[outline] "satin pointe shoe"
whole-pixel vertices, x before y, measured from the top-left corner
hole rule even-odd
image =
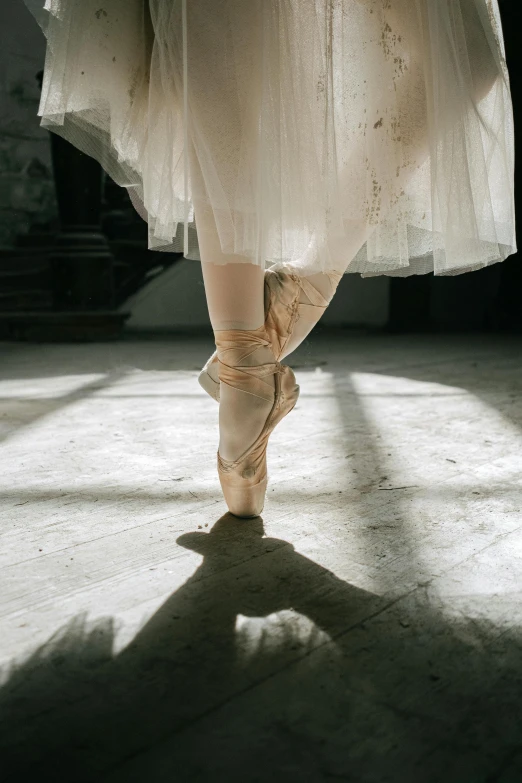
[[[238,517],[251,518],[259,515],[263,510],[268,479],[266,454],[269,437],[279,422],[295,407],[299,394],[299,388],[292,370],[276,361],[272,363],[251,366],[242,363],[260,347],[272,347],[263,327],[254,331],[229,330],[216,332],[216,342],[219,365],[220,382],[244,393],[258,397],[273,404],[260,434],[255,441],[237,460],[228,461],[217,455],[218,473],[224,497],[230,512]],[[266,380],[269,376],[275,376],[273,383]]]
[[[332,286],[332,296],[328,299],[315,287],[307,277],[301,277],[287,267],[281,266],[267,270],[265,274],[265,325],[276,359],[280,360],[286,349],[298,321],[302,319],[314,325],[318,322],[329,305],[343,273],[331,272],[326,273]],[[308,301],[301,301],[303,293]]]
[[[301,317],[312,323],[317,323],[328,306],[331,300],[324,297],[306,277],[301,277],[282,265],[276,269],[268,269],[265,273],[265,325],[276,360],[280,360],[297,322]],[[219,403],[220,385],[212,376],[217,376],[218,354],[214,352],[200,372],[198,380],[203,389]],[[328,275],[334,292],[343,274],[329,271]],[[305,294],[309,302],[301,302],[301,292]],[[214,370],[212,375],[208,371],[212,365]]]

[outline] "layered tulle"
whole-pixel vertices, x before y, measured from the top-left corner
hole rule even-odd
[[[512,107],[497,0],[95,0],[46,0],[25,0],[37,14],[49,40],[40,112],[42,123],[98,159],[113,179],[128,188],[135,206],[149,223],[150,247],[161,250],[183,249],[187,257],[199,258],[195,219],[214,220],[222,252],[263,266],[281,262],[307,273],[337,269],[366,274],[459,273],[500,261],[516,250],[513,194],[514,150]]]

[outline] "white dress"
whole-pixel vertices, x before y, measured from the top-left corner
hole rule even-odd
[[[199,258],[195,215],[212,215],[223,252],[263,266],[284,263],[305,274],[336,269],[366,274],[459,273],[499,262],[516,251],[514,201],[514,139],[512,104],[497,0],[25,0],[46,31],[48,46],[40,113],[43,124],[98,160],[115,181],[128,189],[134,204],[148,222],[150,248],[183,251],[188,258]]]

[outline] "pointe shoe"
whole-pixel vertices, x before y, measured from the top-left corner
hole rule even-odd
[[[302,318],[314,323],[318,322],[329,305],[331,300],[324,297],[306,277],[302,277],[293,272],[288,267],[282,266],[265,271],[265,326],[272,345],[272,349],[277,360],[280,360],[293,333],[296,323]],[[328,276],[332,285],[334,293],[343,274],[335,272],[327,272]],[[305,303],[300,301],[303,292],[309,301]]]
[[[294,408],[300,393],[292,369],[277,362],[253,366],[242,366],[241,362],[260,346],[270,347],[270,342],[264,329],[252,331],[229,330],[216,332],[216,343],[219,360],[219,382],[272,403],[272,407],[260,434],[253,444],[235,461],[227,461],[217,454],[218,472],[224,497],[230,512],[237,517],[250,518],[258,516],[263,510],[268,479],[266,454],[269,436],[280,421]],[[263,379],[271,375],[276,376],[274,385]]]
[[[265,273],[265,326],[275,358],[279,361],[291,336],[297,321],[302,317],[317,323],[330,302],[307,279],[292,272],[283,265],[276,269],[268,269]],[[218,355],[214,352],[199,373],[198,380],[203,389],[218,402],[220,398],[220,384],[212,376],[208,369],[212,367],[217,371]],[[335,290],[343,274],[329,271],[328,276]],[[310,303],[300,303],[301,291],[307,296]]]

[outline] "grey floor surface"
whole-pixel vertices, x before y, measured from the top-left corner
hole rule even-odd
[[[258,782],[271,781],[382,783],[520,783],[522,779],[522,370],[522,339],[473,336],[402,337],[320,334],[292,359],[303,391],[297,408],[275,432],[269,448],[270,488],[263,518],[245,523],[226,514],[215,471],[217,407],[196,384],[196,371],[211,350],[210,340],[189,337],[77,346],[0,344],[0,665],[0,780],[69,783]]]

